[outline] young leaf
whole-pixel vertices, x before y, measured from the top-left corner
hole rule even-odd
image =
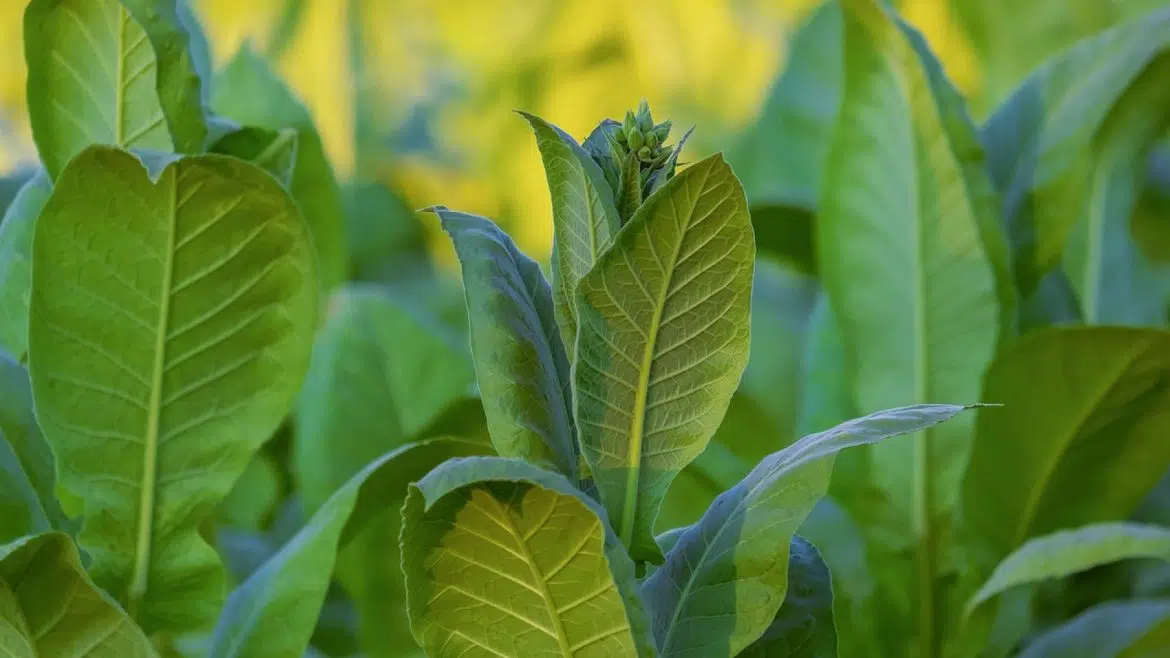
[[[356,535],[383,509],[404,499],[408,482],[421,477],[443,457],[484,454],[484,445],[459,440],[438,439],[401,446],[366,465],[326,501],[299,532],[231,594],[216,626],[209,658],[275,658],[304,655],[325,599],[339,548]],[[396,542],[393,536],[385,536],[384,542]]]
[[[1155,330],[1079,327],[1039,330],[1023,338],[997,358],[988,373],[982,400],[1004,406],[978,413],[977,434],[963,486],[963,515],[986,570],[1030,538],[1056,530],[1128,516],[1165,472],[1170,460],[1170,444],[1163,439],[1170,428],[1170,333]]]
[[[677,175],[641,206],[594,269],[581,281],[578,304],[580,322],[575,378],[576,411],[581,447],[611,520],[635,560],[658,562],[662,557],[652,532],[662,499],[675,476],[703,450],[721,421],[747,363],[754,250],[754,241],[742,188],[721,155],[703,160]]]
[[[491,439],[499,456],[554,463],[561,472],[571,476],[577,472],[578,460],[572,424],[569,362],[557,328],[552,294],[539,265],[520,252],[511,239],[490,220],[437,206],[432,209],[453,242],[461,264],[471,333],[471,347]]]
[[[739,484],[719,496],[699,522],[683,532],[661,566],[642,585],[642,595],[652,612],[652,626],[661,655],[735,656],[762,635],[775,618],[787,591],[787,548],[795,531],[827,489],[833,462],[827,458],[841,450],[916,431],[946,421],[969,407],[953,405],[921,405],[878,412],[807,437],[765,459]]]
[[[290,128],[274,130],[249,126],[243,126],[235,129],[219,137],[209,148],[209,152],[230,155],[253,163],[272,174],[286,188],[290,186],[296,161],[297,141],[297,132]]]
[[[769,658],[775,656],[785,656],[789,658],[836,658],[838,654],[833,615],[833,591],[829,570],[815,547],[800,537],[793,535],[789,553],[788,577],[789,585],[783,603],[773,622],[759,639],[737,655],[741,658]]]
[[[1085,526],[1074,530],[1058,532],[1033,539],[1025,543],[1001,562],[990,577],[966,604],[966,614],[970,615],[976,607],[1010,588],[1052,578],[1059,578],[1124,559],[1146,557],[1170,560],[1170,529],[1144,524],[1110,522]]]
[[[0,228],[0,349],[6,350],[18,360],[23,360],[27,353],[28,327],[28,311],[31,271],[31,252],[35,222],[52,189],[52,185],[43,169],[39,170],[36,175],[23,185],[4,215]]]
[[[635,588],[633,564],[605,522],[603,510],[561,476],[515,460],[489,457],[450,460],[410,487],[403,511],[403,563],[412,631],[429,655],[442,658],[471,654],[515,658],[542,655],[568,658],[655,655]]]
[[[344,210],[340,189],[308,110],[302,105],[261,56],[245,44],[216,76],[212,88],[212,107],[216,112],[245,126],[255,126],[272,130],[293,129],[297,135],[296,156],[289,189],[309,226],[318,261],[319,274],[323,288],[328,291],[345,281],[348,266],[347,261]]]
[[[1109,601],[1093,607],[1065,623],[1039,635],[1019,654],[1017,658],[1154,658],[1165,649],[1170,633],[1170,601],[1158,600]]]
[[[293,201],[272,177],[242,160],[218,155],[147,157],[145,161],[118,149],[96,146],[87,148],[64,168],[37,224],[34,238],[29,357],[34,399],[42,429],[56,456],[63,488],[85,501],[86,514],[78,542],[91,557],[94,581],[123,604],[148,633],[202,629],[216,617],[223,583],[219,558],[197,533],[197,526],[226,495],[260,445],[269,438],[291,406],[307,367],[316,317],[315,275],[311,241]]]
[[[611,190],[599,165],[568,135],[555,126],[531,114],[521,112],[534,131],[545,169],[552,201],[556,250],[553,265],[553,295],[563,343],[571,353],[576,343],[577,315],[574,305],[577,285],[607,248],[621,226]]]
[[[1015,276],[1023,292],[1028,296],[1045,273],[1057,265],[1075,227],[1080,224],[1093,234],[1084,243],[1100,250],[1102,229],[1124,227],[1125,206],[1132,205],[1130,185],[1117,178],[1133,175],[1125,170],[1166,125],[1166,90],[1170,88],[1170,58],[1163,56],[1170,44],[1170,10],[1162,9],[1084,40],[1047,63],[1025,81],[982,127],[980,135],[987,150],[989,170],[1003,196],[1003,209],[1012,244]],[[1109,301],[1099,295],[1100,278],[1091,272],[1102,265],[1095,257],[1077,264],[1084,285],[1078,284],[1087,308],[1097,314],[1099,304]]]
[[[207,129],[200,93],[201,84],[188,49],[188,36],[178,16],[175,0],[32,0],[25,11],[24,24],[25,55],[28,67],[28,99],[30,123],[39,154],[50,177],[55,181],[68,161],[90,144],[105,144],[127,148],[194,153],[202,149]]]
[[[32,536],[27,536],[0,547],[0,646],[11,656],[52,656],[56,658],[157,658],[155,650],[141,629],[91,581],[82,565],[79,553],[71,538],[58,531]]]

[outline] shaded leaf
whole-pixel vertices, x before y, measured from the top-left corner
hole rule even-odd
[[[0,228],[0,348],[7,351],[18,360],[23,360],[27,353],[28,327],[28,313],[31,273],[31,254],[35,222],[52,189],[52,185],[43,169],[24,184],[5,213]]]
[[[249,126],[244,126],[227,133],[217,139],[208,151],[234,156],[257,165],[274,176],[284,187],[289,187],[296,160],[297,144],[297,132],[290,128],[274,130]]]
[[[1157,600],[1108,601],[1093,607],[1065,623],[1038,636],[1019,654],[1018,658],[1156,658],[1165,648],[1170,632],[1170,601]]]
[[[738,655],[743,658],[769,658],[775,656],[786,656],[790,658],[836,658],[838,654],[833,614],[833,590],[829,569],[814,546],[800,537],[793,535],[789,553],[789,586],[782,605],[772,623],[760,638]]]

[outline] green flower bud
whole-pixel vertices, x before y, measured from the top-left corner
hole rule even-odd
[[[645,133],[650,132],[654,126],[650,110],[647,102],[644,98],[639,104],[636,116],[637,125],[640,130]]]
[[[627,139],[626,134],[624,130],[616,130],[615,133],[615,137],[620,144],[626,144],[628,140]]]
[[[649,146],[643,146],[637,151],[639,159],[646,161],[650,160],[653,154]]]
[[[664,143],[668,137],[672,126],[672,120],[667,120],[653,128],[651,132],[655,135],[660,143]]]
[[[652,149],[656,149],[659,145],[660,141],[657,134],[652,131],[646,135],[645,141],[647,146],[648,146]]]
[[[622,126],[622,130],[627,136],[633,131],[637,130],[637,120],[632,110],[627,110]]]
[[[644,147],[645,139],[642,133],[636,129],[627,134],[628,143],[631,150],[636,151]]]

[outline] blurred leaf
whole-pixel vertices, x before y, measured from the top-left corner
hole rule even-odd
[[[195,153],[203,149],[207,126],[200,94],[201,85],[188,48],[189,38],[178,15],[176,0],[31,0],[24,15],[25,54],[28,67],[28,100],[29,118],[38,152],[50,177],[55,180],[68,161],[92,143],[130,148]]]
[[[39,169],[25,168],[21,168],[14,171],[11,171],[0,177],[0,225],[3,221],[3,216],[21,188],[38,173]]]
[[[397,192],[380,183],[356,182],[344,186],[347,248],[352,278],[359,281],[398,285],[411,280],[429,279],[435,276],[428,252],[423,228],[417,216]],[[461,291],[457,300],[459,308],[464,306]],[[431,304],[435,301],[425,295],[419,297]]]
[[[283,474],[275,460],[268,454],[262,451],[255,455],[224,500],[219,505],[218,519],[229,526],[257,531],[261,530],[273,513],[284,491]]]
[[[791,658],[838,658],[838,647],[833,615],[833,591],[829,570],[815,547],[800,537],[794,535],[789,552],[788,587],[781,607],[772,623],[762,636],[738,655],[743,658],[769,658],[782,655]]]
[[[1017,658],[1155,658],[1164,651],[1170,636],[1170,601],[1155,600],[1110,601],[1096,606],[1056,628],[1047,631],[1037,637],[1019,654]]]
[[[24,184],[5,213],[0,228],[0,349],[5,350],[22,362],[26,358],[28,342],[28,315],[31,278],[31,254],[35,223],[52,189],[52,185],[43,169]]]
[[[261,56],[245,45],[216,76],[213,84],[211,106],[216,112],[247,126],[255,126],[274,130],[293,129],[297,132],[296,160],[290,190],[309,226],[317,254],[319,277],[325,290],[331,290],[346,279],[347,266],[344,206],[339,187],[309,112],[280,79]]]
[[[234,156],[257,165],[274,176],[285,188],[289,187],[297,153],[297,132],[288,128],[276,130],[245,126],[232,131],[222,136],[209,148],[210,152]]]
[[[26,536],[0,547],[0,644],[12,657],[51,656],[58,658],[155,658],[157,654],[142,630],[91,581],[82,565],[79,553],[71,538],[62,533],[51,532],[34,536]]]

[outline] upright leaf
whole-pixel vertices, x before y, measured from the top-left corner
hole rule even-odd
[[[555,126],[533,115],[521,112],[534,131],[544,165],[552,203],[556,248],[553,265],[553,296],[562,339],[571,354],[576,343],[577,321],[575,294],[578,283],[589,271],[608,246],[621,225],[612,191],[601,168],[573,138]]]
[[[489,220],[437,206],[431,209],[438,215],[444,231],[451,237],[461,264],[471,335],[471,348],[491,439],[499,455],[555,464],[564,474],[574,475],[579,467],[572,423],[569,363],[557,326],[552,295],[539,265],[524,255],[504,232]]]
[[[742,187],[722,157],[716,154],[684,170],[646,200],[617,237],[615,243],[581,282],[578,303],[580,322],[575,368],[575,403],[582,452],[594,476],[611,521],[635,560],[658,562],[662,557],[652,532],[662,499],[674,477],[704,449],[721,421],[746,365],[750,335],[749,314],[753,270],[754,240]]]
[[[328,499],[301,530],[232,593],[219,619],[208,655],[212,658],[275,658],[304,655],[323,605],[339,549],[386,507],[397,507],[406,495],[408,483],[422,477],[443,457],[484,454],[484,445],[457,440],[440,439],[401,446],[366,465]],[[383,543],[396,543],[396,536],[385,535]],[[391,623],[394,619],[381,619],[379,623]]]
[[[0,547],[0,645],[8,656],[19,657],[51,656],[55,658],[155,658],[157,654],[146,636],[116,603],[109,599],[90,579],[82,565],[78,551],[72,540],[64,533],[53,532],[32,536],[26,536]]]
[[[662,655],[736,656],[768,630],[784,600],[788,581],[788,547],[795,531],[827,489],[833,461],[827,458],[844,448],[869,444],[950,420],[967,407],[952,405],[920,405],[875,413],[807,437],[762,461],[744,480],[718,497],[699,522],[683,531],[665,561],[644,583],[641,593],[652,611],[652,628]]]
[[[50,177],[55,180],[69,160],[91,144],[192,153],[202,150],[207,129],[201,97],[201,84],[188,48],[188,34],[179,18],[175,0],[32,0],[26,9],[24,21],[25,55],[28,67],[28,99],[30,123],[39,154]]]
[[[210,152],[234,156],[253,163],[272,174],[286,187],[290,186],[296,160],[297,132],[290,128],[274,130],[249,126],[234,129],[219,137],[209,148]]]
[[[260,55],[245,44],[216,76],[212,87],[211,106],[215,111],[245,126],[254,126],[279,131],[287,128],[295,130],[297,135],[296,159],[291,178],[290,191],[309,226],[318,261],[319,276],[324,290],[330,290],[345,280],[348,269],[346,250],[344,207],[341,192],[310,114]]]
[[[1154,658],[1167,646],[1166,639],[1170,637],[1170,601],[1160,600],[1109,601],[1093,607],[1065,623],[1039,635],[1019,654],[1017,658]]]
[[[19,360],[23,360],[27,353],[28,329],[28,311],[30,288],[32,242],[36,220],[52,189],[52,185],[43,169],[39,170],[36,175],[23,185],[4,215],[0,228],[0,348],[7,351]]]
[[[450,460],[410,487],[403,511],[403,569],[406,575],[408,608],[414,634],[429,655],[444,658],[470,654],[515,658],[540,655],[576,658],[655,655],[634,585],[634,566],[604,520],[604,511],[561,476],[516,460],[491,457]]]
[[[1163,439],[1170,428],[1170,333],[1155,330],[1079,327],[1039,330],[1027,335],[997,358],[987,376],[982,400],[1005,406],[981,411],[977,419],[977,435],[963,485],[963,515],[984,573],[1029,538],[1061,529],[1128,516],[1166,471],[1170,461],[1170,445]]]
[[[37,415],[55,453],[63,488],[84,500],[86,512],[78,542],[92,559],[91,571],[97,584],[115,597],[148,632],[199,630],[213,621],[222,598],[223,579],[219,559],[197,532],[197,526],[228,492],[260,445],[269,438],[289,409],[308,365],[316,313],[315,271],[310,239],[293,201],[271,176],[238,159],[215,155],[139,159],[118,149],[96,146],[85,150],[62,171],[35,228],[30,320],[30,368]]]
[[[763,635],[738,655],[742,658],[768,658],[774,656],[786,656],[790,658],[836,658],[838,654],[836,633],[833,616],[833,590],[829,569],[814,546],[800,537],[793,535],[789,553],[789,586],[777,615]]]

